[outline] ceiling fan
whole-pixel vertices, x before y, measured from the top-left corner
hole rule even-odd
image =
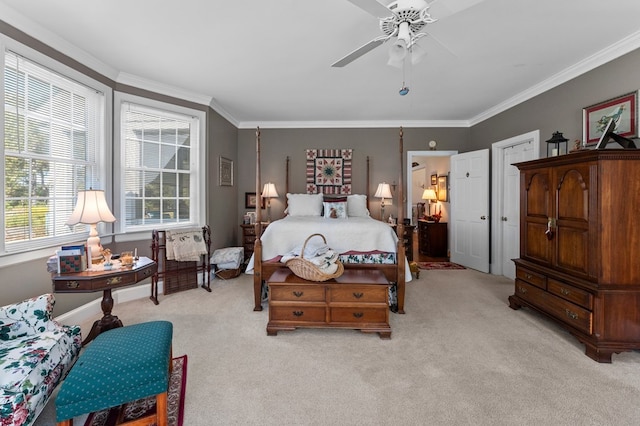
[[[384,35],[377,37],[335,62],[331,67],[343,67],[377,47],[393,39],[389,54],[389,65],[401,67],[406,59],[410,58],[412,63],[418,62],[425,53],[416,42],[429,34],[421,31],[428,25],[483,1],[481,0],[435,0],[430,2],[423,0],[397,0],[386,5],[377,0],[347,0],[378,18],[380,29]]]

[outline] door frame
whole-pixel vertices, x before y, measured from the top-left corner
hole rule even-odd
[[[406,188],[405,192],[406,196],[406,204],[405,217],[413,217],[409,214],[412,212],[412,195],[410,190],[412,181],[412,175],[413,169],[411,166],[414,157],[426,157],[430,156],[437,157],[449,157],[452,155],[458,154],[457,150],[446,151],[428,150],[423,151],[407,151],[406,154],[407,158],[406,169]]]
[[[536,158],[540,158],[540,130],[533,131],[496,142],[491,145],[491,178],[492,182],[491,187],[491,229],[490,234],[491,246],[490,273],[496,275],[503,275],[502,264],[503,249],[502,244],[502,228],[500,225],[500,220],[499,213],[501,209],[504,196],[503,191],[504,177],[503,151],[508,148],[523,143],[531,142],[533,145],[533,151]]]

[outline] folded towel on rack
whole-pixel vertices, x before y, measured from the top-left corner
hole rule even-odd
[[[202,228],[197,227],[174,230],[166,230],[166,254],[167,260],[186,261],[199,261],[202,255],[207,254],[207,248],[203,236]]]

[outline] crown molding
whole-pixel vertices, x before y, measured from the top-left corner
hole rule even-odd
[[[513,97],[477,115],[469,120],[470,126],[477,124],[498,114],[505,111],[575,78],[609,62],[635,50],[640,48],[640,30],[619,41],[580,61],[538,84],[533,86]]]
[[[114,81],[118,75],[118,71],[85,51],[72,44],[66,40],[44,28],[38,24],[4,4],[0,3],[0,15],[5,23],[16,28],[31,37],[74,60]]]
[[[209,105],[212,98],[209,96],[199,94],[161,83],[124,72],[120,72],[116,80],[119,83],[136,87],[137,88],[168,96],[203,105]]]
[[[392,128],[401,126],[405,128],[423,128],[460,127],[465,128],[469,127],[469,122],[462,120],[403,120],[379,121],[374,121],[296,121],[266,121],[262,122],[256,121],[251,121],[239,122],[238,129],[253,129],[257,127],[268,129],[288,129],[311,128]]]

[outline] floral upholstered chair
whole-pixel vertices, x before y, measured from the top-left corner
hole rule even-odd
[[[64,326],[52,319],[52,312],[55,301],[53,294],[47,294],[0,308],[0,426],[31,425],[45,406],[50,395],[72,366],[79,354],[81,346],[81,331],[79,326]]]

